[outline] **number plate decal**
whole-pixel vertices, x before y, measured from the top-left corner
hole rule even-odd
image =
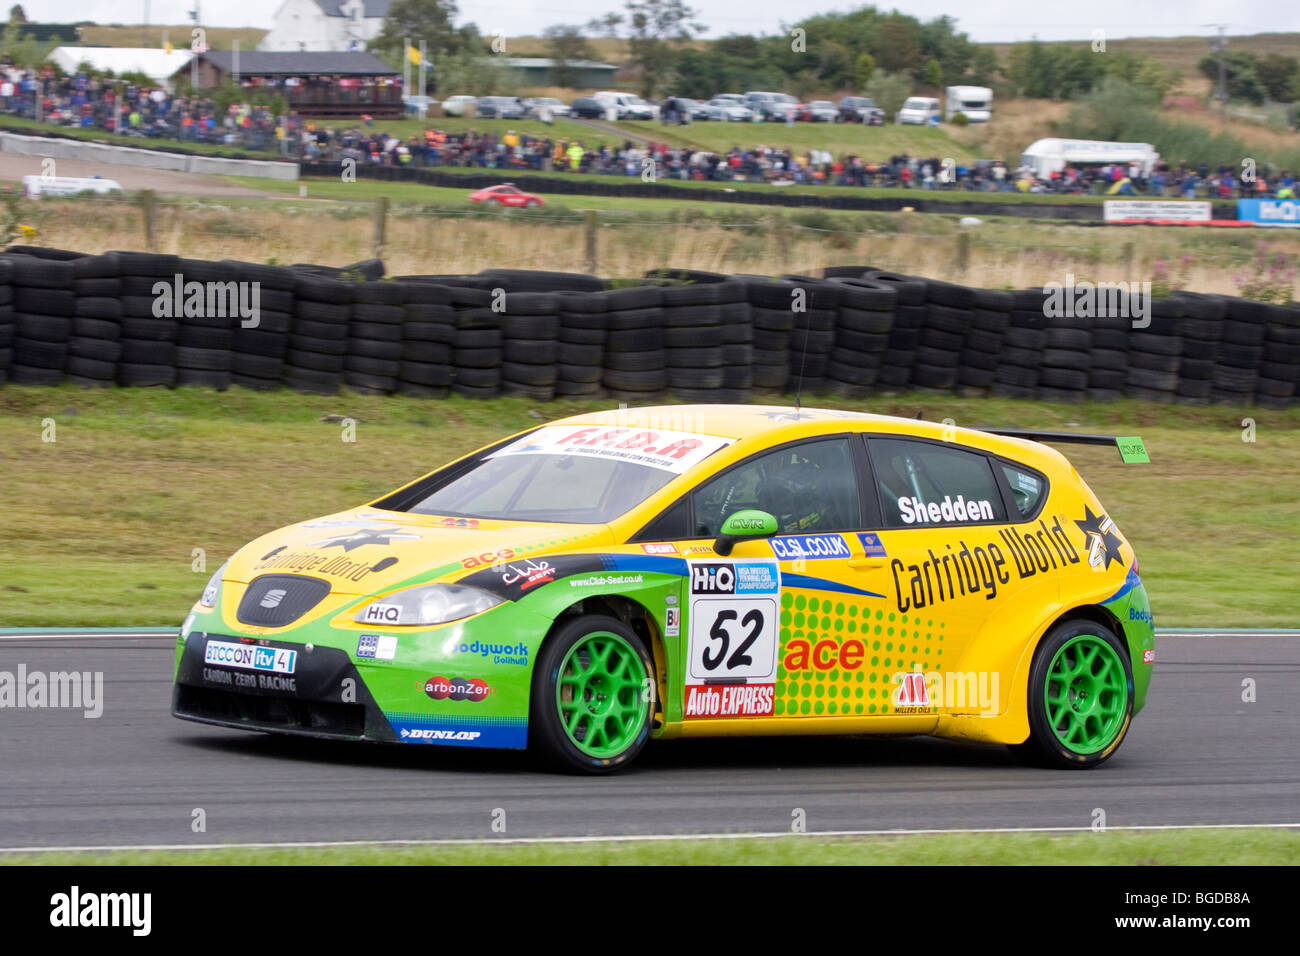
[[[778,652],[779,570],[775,560],[731,561],[690,561],[689,582],[690,592],[685,717],[689,719],[772,716]]]

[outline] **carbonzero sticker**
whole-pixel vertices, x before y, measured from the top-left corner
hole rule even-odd
[[[690,595],[688,657],[685,715],[687,719],[772,716],[777,659],[779,573],[776,561],[690,562],[689,577]]]
[[[677,473],[683,473],[719,449],[731,443],[730,438],[676,431],[597,426],[559,425],[543,427],[491,456],[542,454],[591,457],[642,465]]]

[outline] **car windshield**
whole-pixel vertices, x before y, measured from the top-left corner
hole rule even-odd
[[[560,424],[545,426],[487,452],[478,459],[452,466],[444,475],[430,475],[429,491],[399,509],[416,513],[513,521],[605,524],[617,518],[730,442],[728,438],[685,432],[590,425]]]
[[[604,524],[629,510],[676,476],[670,471],[626,461],[584,457],[567,454],[529,454],[485,458],[475,468],[443,486],[409,509],[412,513],[501,520]]]

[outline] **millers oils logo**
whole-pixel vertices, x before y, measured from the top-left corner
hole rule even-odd
[[[424,691],[432,700],[479,701],[486,699],[493,691],[486,681],[479,679],[453,678],[435,676],[428,679],[423,686]]]

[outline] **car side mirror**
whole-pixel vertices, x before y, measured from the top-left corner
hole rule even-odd
[[[740,541],[771,537],[779,532],[775,516],[760,510],[748,509],[733,513],[724,520],[713,546],[716,553],[725,557],[731,554],[735,544]]]

